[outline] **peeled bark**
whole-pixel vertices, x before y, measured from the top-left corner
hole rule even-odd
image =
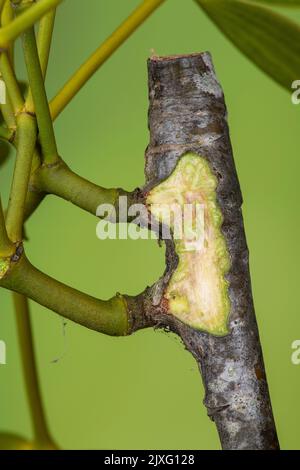
[[[165,295],[166,289],[178,264],[178,259],[172,239],[166,242],[167,269],[163,277],[143,294],[138,305],[144,312],[145,317],[142,322],[136,315],[136,330],[142,326],[155,325],[168,328],[179,335],[198,363],[205,389],[205,403],[209,416],[216,424],[223,449],[279,449],[279,445],[272,411],[252,297],[247,248],[241,209],[242,198],[232,153],[227,122],[227,113],[222,90],[217,80],[209,53],[184,56],[154,57],[148,61],[150,106],[149,115],[150,143],[146,153],[146,185],[143,191],[145,196],[154,188],[171,175],[181,157],[188,152],[204,157],[217,180],[216,197],[223,216],[222,231],[230,258],[230,269],[226,276],[230,306],[227,335],[218,336],[195,329],[179,320],[170,313]]]

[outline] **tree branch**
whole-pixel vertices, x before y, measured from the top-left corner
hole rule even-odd
[[[93,330],[109,335],[116,336],[122,336],[130,334],[135,328],[136,321],[131,313],[132,305],[132,300],[119,294],[107,301],[102,301],[78,291],[59,282],[43,273],[31,265],[23,253],[20,245],[10,264],[10,268],[0,281],[0,286],[18,293],[22,294],[66,318]]]
[[[154,11],[158,7],[162,4],[164,0],[144,0],[143,2],[88,59],[74,74],[53,99],[50,103],[50,107],[52,119],[55,120],[58,116],[84,85],[99,68],[113,53]]]
[[[206,242],[200,253],[195,250],[187,255],[176,251],[176,242],[167,241],[167,270],[162,280],[144,295],[144,310],[160,325],[168,326],[181,337],[187,349],[192,353],[199,365],[205,388],[205,403],[209,415],[216,423],[223,449],[278,449],[279,447],[269,394],[252,297],[248,261],[248,253],[241,211],[242,199],[231,148],[223,92],[216,78],[210,55],[205,53],[186,56],[154,57],[148,61],[150,106],[149,115],[150,143],[146,155],[146,175],[148,188],[157,188],[162,198],[165,186],[187,154],[188,163],[180,177],[185,184],[189,181],[202,185],[202,191],[183,193],[181,197],[197,197],[204,206],[206,213],[211,215],[205,221],[212,226],[204,228]],[[219,282],[226,288],[226,311],[229,305],[229,318],[221,333],[211,334],[212,325],[219,320],[214,309],[206,306],[220,306],[215,301],[220,284],[209,281],[220,268],[222,277],[225,265],[227,273]],[[168,195],[179,192],[179,179]],[[204,270],[211,259],[215,260],[211,269]],[[193,325],[198,323],[204,325],[200,330]],[[217,238],[210,239],[210,233],[215,233]],[[200,302],[206,294],[207,303]],[[210,196],[206,202],[205,191]],[[174,291],[168,291],[171,283]],[[205,327],[205,318],[209,327]],[[197,168],[204,172],[197,173]]]
[[[56,10],[54,9],[41,18],[39,25],[37,40],[37,44],[40,63],[41,68],[43,77],[45,78],[48,64],[51,45],[53,31],[55,22]]]
[[[135,193],[129,193],[120,189],[107,189],[97,185],[83,178],[75,173],[61,160],[57,164],[52,166],[42,165],[32,174],[31,183],[31,191],[43,194],[52,194],[72,203],[82,209],[96,216],[98,206],[102,204],[110,204],[118,211],[119,196],[126,195],[131,203]]]

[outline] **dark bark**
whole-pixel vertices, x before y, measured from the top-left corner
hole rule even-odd
[[[149,112],[150,144],[146,153],[146,185],[144,192],[157,185],[172,173],[180,157],[185,153],[191,151],[206,158],[218,180],[217,199],[223,215],[222,231],[226,241],[231,260],[231,268],[227,276],[231,306],[228,336],[218,337],[195,330],[179,321],[168,313],[164,293],[170,278],[178,262],[172,241],[167,242],[167,269],[162,279],[142,296],[146,320],[138,321],[136,327],[151,325],[167,327],[181,337],[186,347],[193,355],[199,365],[205,388],[205,403],[210,417],[216,424],[223,449],[278,449],[279,447],[269,394],[252,297],[248,261],[248,253],[241,210],[242,199],[231,148],[223,92],[217,80],[209,53],[152,59],[148,62],[150,107]]]

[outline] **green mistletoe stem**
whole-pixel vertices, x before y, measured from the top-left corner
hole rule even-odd
[[[8,257],[12,255],[14,251],[14,247],[10,240],[9,240],[6,228],[3,210],[1,199],[1,195],[0,197],[0,259],[1,257],[5,258]]]
[[[21,355],[22,369],[23,369],[27,398],[33,425],[34,435],[34,440],[41,445],[49,445],[52,441],[47,425],[46,418],[44,413],[36,363],[35,356],[28,299],[24,296],[17,293],[13,293],[13,297],[14,303],[17,328],[20,349],[22,353]]]
[[[55,22],[56,10],[54,9],[49,12],[44,16],[40,20],[37,38],[37,43],[38,51],[42,73],[44,79],[46,74],[48,64],[51,45],[53,31]]]
[[[31,8],[25,10],[23,13],[8,24],[3,26],[0,30],[0,47],[4,48],[8,47],[8,44],[19,36],[27,29],[30,27],[37,21],[46,13],[50,10],[58,6],[63,0],[41,0],[38,2],[33,4]],[[11,4],[15,7],[19,7],[23,2],[23,0],[12,0]]]
[[[26,109],[28,112],[36,114],[39,132],[39,136],[43,157],[47,164],[52,164],[58,159],[58,155],[52,120],[51,119],[47,97],[44,84],[44,80],[39,57],[35,35],[34,28],[29,28],[23,35],[23,48],[25,60],[27,68],[30,90],[26,102]]]

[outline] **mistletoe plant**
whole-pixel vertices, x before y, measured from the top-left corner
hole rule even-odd
[[[248,254],[241,212],[242,199],[231,150],[223,92],[216,78],[210,55],[206,53],[185,56],[153,57],[148,61],[150,106],[149,115],[150,141],[146,154],[146,184],[131,193],[121,189],[105,189],[75,174],[64,161],[57,148],[53,122],[93,74],[156,8],[162,4],[164,0],[145,0],[75,73],[52,100],[48,101],[44,84],[55,17],[55,9],[62,0],[0,0],[1,23],[0,36],[0,71],[7,90],[7,102],[1,105],[2,123],[0,130],[1,139],[16,148],[15,165],[7,211],[3,209],[0,199],[0,286],[13,291],[24,374],[34,430],[34,442],[29,442],[17,436],[2,434],[0,444],[3,448],[57,448],[47,428],[38,384],[29,314],[28,299],[33,300],[64,317],[103,334],[123,336],[145,327],[163,327],[178,334],[199,365],[205,387],[205,403],[210,417],[216,422],[223,449],[278,449],[279,445],[272,412],[254,311],[248,265]],[[26,257],[23,244],[25,222],[48,194],[54,194],[95,215],[100,204],[110,204],[118,211],[120,197],[126,196],[130,203],[143,203],[147,208],[147,216],[143,222],[147,228],[150,218],[156,219],[158,237],[166,224],[174,233],[174,227],[163,212],[166,205],[201,202],[204,209],[204,248],[200,250],[184,250],[184,240],[166,239],[166,269],[164,275],[152,286],[136,297],[118,294],[108,301],[102,301],[63,284],[34,267]],[[300,77],[300,27],[270,9],[271,5],[300,6],[300,0],[275,1],[196,0],[196,2],[243,53],[281,85],[289,89],[293,81]],[[14,65],[14,41],[21,36],[28,78],[26,92],[16,77]]]

